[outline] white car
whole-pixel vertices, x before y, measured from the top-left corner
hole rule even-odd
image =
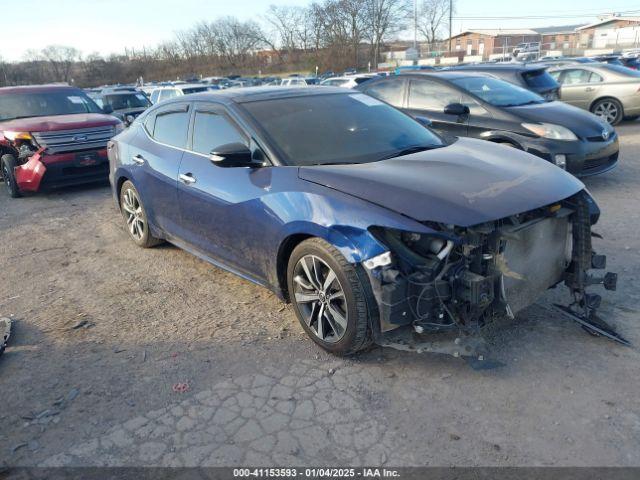
[[[201,84],[180,84],[176,85],[156,88],[151,92],[150,99],[153,104],[155,104],[161,101],[180,96],[209,91],[209,86]]]
[[[334,77],[323,80],[319,85],[326,86],[330,86],[346,88],[354,88],[359,85],[370,79],[379,76],[376,74],[361,74],[357,75],[353,75],[338,77]]]
[[[513,52],[513,58],[517,59],[532,58],[539,56],[540,52],[540,42],[525,42],[519,44],[514,47]]]
[[[314,77],[289,77],[281,80],[280,86],[301,86],[318,85],[318,79]]]

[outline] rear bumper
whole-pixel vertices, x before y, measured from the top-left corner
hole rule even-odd
[[[87,183],[92,183],[107,180],[109,171],[107,153],[106,148],[50,155],[43,153],[36,154],[30,158],[28,162],[16,168],[16,179],[19,189],[24,192],[34,192],[46,188],[56,188]]]

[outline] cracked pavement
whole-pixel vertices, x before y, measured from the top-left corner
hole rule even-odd
[[[393,448],[399,441],[382,418],[371,418],[356,397],[349,392],[350,375],[339,370],[333,374],[318,369],[309,361],[285,371],[272,369],[223,381],[172,406],[151,411],[114,426],[106,434],[74,446],[67,452],[50,457],[43,462],[43,466],[66,466],[87,465],[96,457],[103,466],[140,466],[267,465],[274,464],[294,466],[314,465],[322,455],[331,464],[358,465],[380,465],[389,462],[400,466],[411,460]]]

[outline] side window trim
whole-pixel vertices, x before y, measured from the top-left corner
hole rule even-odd
[[[154,132],[150,133],[146,126],[147,118],[143,125],[143,129],[149,138],[149,139],[158,144],[178,150],[185,151],[185,148],[183,148],[168,144],[159,141],[154,137],[155,133],[155,125],[158,117],[166,114],[187,112],[191,112],[188,126],[189,130],[187,134],[187,145],[188,145],[191,126],[191,118],[193,115],[190,102],[183,103],[180,103],[163,106],[149,112],[148,117],[153,117]]]
[[[250,148],[253,139],[231,116],[222,104],[206,103],[196,103],[194,106],[191,117],[186,151],[190,153],[208,158],[208,155],[199,152],[193,151],[193,138],[195,127],[195,118],[198,113],[211,114],[218,115],[227,120],[230,125],[237,131],[244,140],[248,148]]]

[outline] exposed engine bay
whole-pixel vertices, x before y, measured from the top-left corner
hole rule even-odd
[[[374,326],[374,336],[379,344],[405,350],[447,353],[477,361],[486,360],[486,349],[482,336],[484,330],[501,318],[510,317],[533,303],[548,289],[563,283],[568,287],[572,300],[568,306],[555,306],[563,313],[579,323],[590,333],[606,336],[622,343],[627,342],[594,315],[600,303],[600,296],[586,292],[586,286],[602,283],[606,289],[615,290],[617,277],[613,272],[600,277],[592,276],[588,270],[606,268],[606,257],[593,252],[591,225],[597,221],[599,212],[586,192],[582,191],[564,201],[495,221],[464,228],[451,225],[427,224],[435,233],[429,235],[386,229],[373,229],[372,233],[389,248],[389,252],[364,262],[364,266],[370,278],[380,315],[379,332]]]

